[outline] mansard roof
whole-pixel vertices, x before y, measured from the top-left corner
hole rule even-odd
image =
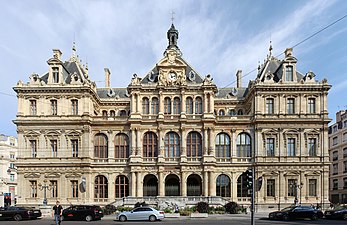
[[[100,98],[128,98],[129,96],[128,91],[127,93],[127,88],[97,88],[97,93]]]
[[[246,97],[246,96],[248,92],[248,88],[244,87],[237,88],[233,87],[231,88],[220,88],[218,89],[218,93],[216,95],[217,98],[231,98],[236,97],[238,99]]]

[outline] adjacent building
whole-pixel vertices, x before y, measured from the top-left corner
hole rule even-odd
[[[242,71],[236,71],[236,86],[223,88],[215,86],[211,75],[202,76],[184,59],[178,45],[178,31],[173,24],[167,33],[168,45],[163,57],[145,74],[132,76],[127,87],[115,88],[110,86],[110,69],[105,69],[105,87],[97,87],[87,67],[81,64],[74,46],[71,58],[64,61],[60,50],[54,49],[52,58],[48,59],[48,72],[42,75],[32,74],[27,82],[19,81],[14,89],[18,97],[18,112],[14,122],[17,126],[19,145],[18,172],[20,204],[27,205],[42,204],[45,189],[49,204],[58,199],[64,204],[91,203],[96,204],[123,203],[144,200],[153,204],[175,201],[181,204],[193,204],[199,201],[207,201],[211,204],[222,204],[229,200],[245,205],[250,204],[250,194],[245,185],[246,179],[245,171],[254,166],[256,179],[262,177],[263,183],[255,195],[257,207],[268,208],[280,208],[294,203],[295,199],[303,203],[329,204],[329,177],[328,126],[327,97],[330,86],[325,78],[319,82],[313,72],[301,73],[297,70],[297,61],[291,49],[286,49],[283,60],[272,56],[271,47],[269,55],[258,69],[255,79],[249,81],[247,86],[242,86]],[[124,74],[115,74],[116,79]]]
[[[11,205],[15,204],[15,202],[17,195],[17,175],[16,164],[17,151],[18,147],[17,138],[12,136],[8,136],[1,134],[0,137],[0,206]]]
[[[330,201],[335,204],[347,204],[347,110],[341,110],[336,113],[336,122],[329,127],[329,150],[331,162],[332,162],[330,172]]]

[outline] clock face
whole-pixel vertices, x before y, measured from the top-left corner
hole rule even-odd
[[[177,78],[177,77],[176,73],[172,72],[171,72],[168,74],[168,78],[171,80],[176,80]]]

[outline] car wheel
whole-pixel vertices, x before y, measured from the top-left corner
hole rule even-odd
[[[123,215],[119,217],[119,221],[124,222],[127,220],[126,216]]]
[[[18,214],[17,214],[12,218],[16,221],[18,221],[22,220],[22,216]]]
[[[86,221],[89,222],[93,220],[93,217],[91,215],[87,215],[85,218]]]
[[[311,218],[311,220],[317,220],[318,218],[317,214],[313,214]]]
[[[284,221],[288,221],[289,219],[289,217],[286,213],[284,216],[283,214],[283,219]]]
[[[342,218],[343,220],[347,220],[347,213],[343,214]]]
[[[149,218],[149,221],[153,222],[156,221],[156,217],[153,215],[152,214]]]

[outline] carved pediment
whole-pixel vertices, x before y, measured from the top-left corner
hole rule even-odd
[[[40,178],[41,174],[39,173],[25,173],[24,176],[24,178]]]
[[[171,68],[160,68],[159,70],[159,74],[158,81],[159,85],[169,86],[186,85],[186,80],[185,69],[183,68],[175,68],[177,69]]]
[[[50,173],[48,174],[47,174],[43,177],[48,178],[58,178],[62,175],[59,173]]]

